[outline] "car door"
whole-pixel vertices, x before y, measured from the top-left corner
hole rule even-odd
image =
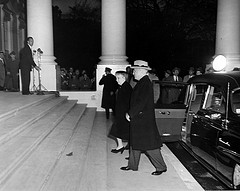
[[[222,130],[222,122],[225,118],[225,102],[220,88],[209,85],[205,92],[205,96],[202,104],[198,112],[194,116],[191,124],[190,139],[193,152],[209,165],[216,169],[216,163],[217,143],[219,134]]]
[[[156,83],[160,83],[161,86],[160,91],[163,93],[165,89],[165,94],[160,94],[161,96],[165,96],[165,100],[169,100],[169,94],[168,94],[172,87],[176,89],[178,88],[179,93],[179,97],[175,101],[171,102],[162,102],[163,99],[159,99],[159,100],[155,105],[155,114],[156,122],[160,136],[161,136],[163,142],[172,142],[181,140],[181,134],[183,122],[185,118],[186,108],[184,102],[186,90],[185,87],[188,83],[178,82],[173,82],[159,81]]]

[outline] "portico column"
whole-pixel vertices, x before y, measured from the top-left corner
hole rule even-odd
[[[41,71],[41,81],[43,86],[49,91],[56,91],[56,67],[57,63],[54,60],[56,59],[53,54],[53,33],[52,10],[52,0],[27,0],[27,36],[33,36],[34,40],[33,50],[37,50],[39,47],[43,52],[40,63]],[[39,84],[37,82],[36,86]]]
[[[102,90],[103,86],[98,85],[99,81],[104,73],[105,66],[111,68],[113,74],[118,70],[125,70],[126,66],[128,65],[126,53],[126,0],[102,0],[101,6],[102,10],[101,15],[102,21],[101,19],[102,31],[102,54],[99,60],[101,60],[97,66],[96,78],[99,104],[98,106],[98,110],[100,109]]]
[[[240,21],[240,1],[238,0],[218,0],[217,22],[216,39],[216,50],[215,54],[217,55],[221,54],[227,57],[227,61],[228,63],[226,69],[225,67],[226,72],[231,70],[235,67],[240,67]]]

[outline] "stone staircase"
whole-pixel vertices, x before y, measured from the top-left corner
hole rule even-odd
[[[79,104],[74,100],[68,100],[66,96],[57,97],[51,94],[40,96],[35,95],[31,96],[15,96],[13,101],[10,94],[5,99],[4,103],[8,106],[0,109],[0,190],[9,191],[20,191],[51,190],[55,191],[66,190],[99,190],[89,188],[90,185],[98,186],[103,191],[106,186],[107,172],[101,169],[103,168],[107,169],[107,146],[106,125],[97,119],[103,115],[97,113],[95,108],[89,108],[84,104]],[[94,177],[100,167],[103,178],[99,178],[99,173],[95,179]],[[0,94],[0,104],[3,104],[2,99]]]

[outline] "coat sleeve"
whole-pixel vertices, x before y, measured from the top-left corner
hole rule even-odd
[[[100,79],[99,84],[99,85],[103,85],[104,83],[105,76],[104,76]]]

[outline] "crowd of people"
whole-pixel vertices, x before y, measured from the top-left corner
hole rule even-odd
[[[74,70],[71,66],[68,71],[64,68],[61,68],[61,90],[76,91],[92,91],[96,90],[96,78],[95,71],[93,72],[91,78],[85,70],[80,71],[79,69]]]
[[[4,51],[0,51],[0,91],[11,91],[15,92],[19,91],[19,61],[17,57],[15,52],[13,51],[9,53],[8,51],[2,52]]]
[[[188,71],[188,74],[182,77],[180,75],[181,69],[177,67],[175,67],[171,70],[173,71],[168,70],[164,71],[164,76],[161,81],[162,81],[160,91],[160,98],[158,101],[158,103],[165,104],[170,104],[175,103],[179,101],[179,96],[181,91],[183,87],[183,83],[182,85],[181,82],[187,82],[188,80],[196,75],[200,75],[203,74],[203,69],[200,67],[199,67],[195,69],[194,67],[190,67]],[[211,66],[206,72],[206,73],[213,72],[213,68]]]

